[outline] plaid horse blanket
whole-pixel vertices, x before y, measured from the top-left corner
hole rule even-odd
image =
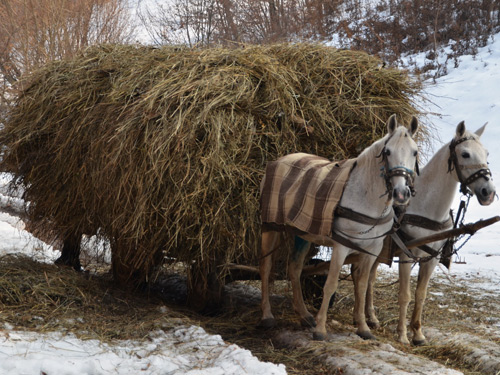
[[[331,236],[334,215],[334,211],[342,196],[345,185],[357,159],[352,159],[336,162],[318,156],[302,153],[295,153],[283,157],[275,161],[269,162],[266,167],[266,171],[260,187],[261,218],[264,230],[284,230],[288,226],[310,234]]]

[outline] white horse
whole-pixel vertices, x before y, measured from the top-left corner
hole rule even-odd
[[[474,134],[467,131],[464,122],[460,122],[456,129],[456,134],[452,140],[438,151],[421,171],[420,175],[415,182],[415,189],[419,192],[409,205],[403,220],[401,230],[405,233],[406,240],[427,236],[441,230],[450,229],[453,225],[450,215],[450,211],[458,185],[463,194],[475,194],[481,205],[488,205],[492,203],[496,194],[494,185],[491,179],[491,173],[487,165],[487,159],[488,153],[481,143],[479,139],[485,129],[485,125],[478,129]],[[415,295],[415,304],[410,324],[413,335],[412,341],[414,345],[421,345],[426,343],[426,339],[422,332],[421,316],[430,278],[441,257],[446,240],[430,243],[427,247],[412,249],[413,255],[421,258]],[[399,251],[394,255],[399,256],[399,306],[398,341],[405,344],[410,344],[407,335],[407,323],[406,318],[408,306],[411,299],[410,290],[410,276],[412,261],[407,255]],[[373,306],[373,286],[376,275],[377,264],[375,264],[370,275],[370,283],[367,293],[366,315],[370,326],[375,327],[379,325]]]
[[[388,134],[364,150],[356,160],[356,164],[350,173],[349,177],[337,208],[341,207],[344,213],[334,216],[331,236],[323,236],[302,232],[297,234],[303,239],[321,245],[332,247],[332,254],[329,272],[323,291],[323,298],[321,307],[317,314],[316,321],[305,306],[300,285],[300,276],[307,251],[294,251],[289,264],[289,276],[292,284],[294,309],[300,316],[303,324],[315,327],[312,337],[317,340],[324,340],[327,333],[326,329],[327,311],[330,299],[337,288],[340,270],[347,256],[353,253],[359,253],[358,275],[356,279],[355,298],[357,309],[354,319],[357,324],[357,334],[364,338],[373,338],[364,316],[364,306],[369,273],[377,256],[381,252],[384,235],[391,230],[393,223],[393,214],[392,205],[407,205],[412,194],[412,187],[418,147],[412,138],[418,127],[417,119],[413,118],[409,128],[397,124],[395,115],[391,115],[387,123]],[[261,326],[268,328],[274,326],[275,322],[269,299],[269,276],[272,265],[272,251],[278,247],[280,236],[279,230],[264,230],[265,221],[263,225],[260,272],[262,283],[262,315]]]

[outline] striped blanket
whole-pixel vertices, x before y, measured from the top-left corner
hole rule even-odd
[[[268,163],[260,191],[261,214],[263,230],[285,230],[287,225],[303,232],[318,235],[331,236],[334,211],[342,196],[344,188],[352,169],[355,165],[356,159],[350,159],[338,162],[334,162],[318,156],[302,153],[295,153],[283,157],[275,161]]]

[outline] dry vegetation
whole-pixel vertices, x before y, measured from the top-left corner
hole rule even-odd
[[[146,273],[156,264],[155,253],[189,262],[195,259],[207,265],[255,261],[258,222],[256,191],[266,159],[299,150],[336,158],[352,157],[383,133],[386,118],[395,112],[405,120],[418,111],[411,102],[421,86],[402,71],[385,68],[380,60],[361,52],[341,51],[309,44],[282,44],[259,47],[241,46],[235,50],[175,47],[155,48],[113,45],[85,48],[96,43],[128,41],[130,33],[124,1],[9,0],[0,3],[0,72],[2,76],[1,122],[9,121],[0,143],[10,147],[3,167],[16,173],[18,183],[26,185],[33,227],[47,237],[63,237],[68,231],[97,232],[111,241],[115,257],[128,267]],[[274,1],[237,3],[223,1],[177,0],[176,8],[142,16],[159,44],[174,40],[181,35],[189,45],[260,43],[303,39],[328,39],[335,33],[343,46],[368,51],[391,63],[403,53],[427,51],[432,59],[441,44],[456,40],[451,58],[478,50],[500,26],[498,1],[473,1],[381,1],[377,9],[363,9],[358,1],[300,2]],[[332,370],[313,351],[275,347],[274,332],[263,332],[254,328],[261,315],[257,300],[243,296],[244,305],[227,301],[222,316],[204,317],[164,300],[168,294],[168,283],[145,292],[127,293],[112,284],[110,274],[80,274],[20,257],[0,257],[0,318],[16,328],[41,332],[53,330],[71,331],[83,338],[116,339],[140,339],[153,330],[193,322],[251,351],[262,360],[285,363],[290,374],[331,374]],[[426,325],[453,332],[473,332],[480,325],[497,324],[500,319],[496,296],[472,296],[464,286],[432,281],[431,290],[443,292],[443,296],[429,299],[426,306]],[[445,343],[420,348],[404,347],[394,342],[394,328],[397,315],[397,286],[390,280],[383,280],[375,293],[383,328],[376,335],[404,352],[430,357],[472,375],[482,372],[467,359],[471,347]],[[333,332],[354,331],[351,325],[353,303],[351,282],[342,281],[332,317],[342,324],[328,327]],[[274,302],[281,329],[301,330],[287,298],[276,296]],[[13,111],[6,116],[4,105],[12,100],[11,90],[24,72],[36,71],[17,86],[21,94]],[[278,283],[279,291],[289,295],[288,283]],[[317,344],[313,350],[330,351],[329,344]],[[362,350],[370,350],[371,342],[355,344]],[[499,344],[498,336],[486,336],[492,343]]]
[[[207,273],[224,278],[227,263],[255,263],[260,230],[259,219],[258,188],[266,162],[288,153],[302,151],[336,159],[352,157],[384,134],[386,119],[395,112],[404,123],[418,111],[413,102],[420,91],[420,83],[401,70],[384,67],[378,59],[361,52],[340,50],[313,44],[278,44],[267,46],[249,46],[237,49],[196,49],[176,47],[158,48],[110,45],[89,48],[75,58],[51,63],[28,76],[21,84],[18,98],[8,115],[0,135],[0,143],[5,146],[1,168],[14,174],[16,184],[23,187],[32,229],[47,238],[51,235],[62,239],[70,233],[99,234],[111,242],[116,280],[147,279],[164,257],[196,265],[207,289]],[[427,138],[426,127],[422,126],[419,135],[422,144]]]
[[[54,60],[73,56],[82,49],[97,43],[107,43],[126,42],[130,40],[133,30],[131,26],[130,15],[124,0],[2,0],[0,6],[0,114],[4,114],[15,95],[13,87],[20,79],[22,75]]]

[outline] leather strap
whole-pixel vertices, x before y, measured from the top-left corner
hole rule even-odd
[[[393,220],[393,215],[390,213],[384,217],[380,218],[374,218],[369,216],[338,205],[335,210],[335,216],[340,217],[347,219],[363,224],[370,225],[378,225],[385,224]]]
[[[429,246],[427,245],[422,245],[417,248],[419,248],[427,253],[433,257],[436,257],[440,255],[440,252],[435,250]],[[414,239],[414,238],[405,232],[401,229],[399,229],[397,233],[404,242],[408,242]],[[404,248],[403,248],[395,241],[401,249],[407,255],[408,255],[406,252]],[[415,258],[412,253],[411,258]],[[406,250],[409,251],[407,248]]]
[[[392,239],[401,250],[411,259],[416,260],[418,261],[420,258],[415,256],[406,246],[399,236],[399,230],[398,232],[392,233],[391,236]]]
[[[419,215],[405,213],[401,222],[402,225],[406,224],[411,225],[430,230],[437,231],[445,230],[451,228],[453,225],[453,221],[451,216],[446,220],[442,222],[435,221]]]

